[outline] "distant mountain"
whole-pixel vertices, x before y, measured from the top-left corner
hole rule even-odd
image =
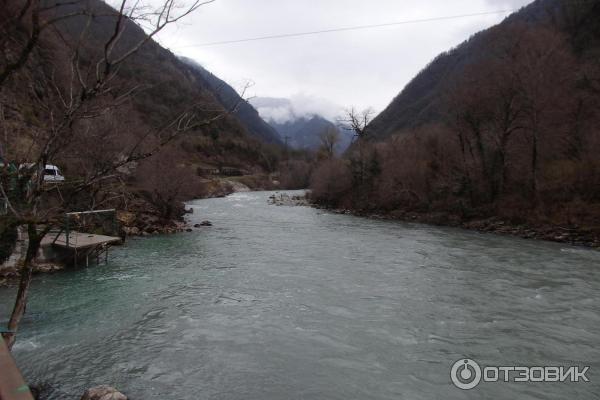
[[[371,131],[374,137],[380,140],[395,134],[430,123],[441,122],[445,117],[444,95],[449,86],[463,78],[468,67],[493,55],[501,45],[500,41],[503,33],[516,23],[532,26],[555,25],[569,37],[575,50],[580,53],[590,50],[587,58],[599,57],[597,37],[600,30],[600,1],[574,2],[555,0],[537,0],[506,19],[500,24],[476,34],[457,47],[438,56],[417,75],[400,93],[383,112],[376,117],[371,124]]]
[[[266,142],[282,144],[282,140],[276,129],[275,129],[261,118],[257,110],[249,103],[240,97],[236,90],[212,73],[204,68],[197,62],[189,58],[184,57],[180,57],[181,61],[192,68],[196,72],[201,75],[208,84],[211,91],[224,107],[231,109],[237,106],[235,114],[240,122],[245,126],[249,134]]]
[[[303,149],[314,150],[318,149],[321,144],[320,138],[320,134],[330,129],[338,129],[334,124],[319,116],[315,115],[308,117],[302,117],[282,123],[277,123],[271,120],[270,124],[278,131],[282,138],[288,138],[288,145],[297,149]]]
[[[212,92],[210,85],[205,78],[191,72],[189,67],[168,50],[150,40],[125,63],[121,65],[119,70],[120,84],[124,86],[137,86],[144,88],[133,99],[135,106],[136,116],[130,113],[129,118],[139,117],[142,123],[159,126],[170,120],[182,110],[194,103],[203,103],[209,108],[221,110],[225,107]],[[61,40],[67,45],[73,45],[85,31],[85,50],[82,54],[83,61],[94,60],[96,56],[94,49],[102,47],[113,33],[115,21],[113,9],[102,0],[90,0],[85,2],[75,1],[62,3],[57,12],[65,15],[81,13],[86,6],[99,15],[90,21],[85,15],[66,18],[55,25],[57,34],[46,35],[53,46],[61,49]],[[124,51],[144,39],[147,33],[132,21],[126,19],[123,31],[115,48],[115,52]],[[214,126],[220,130],[241,135],[246,134],[244,127],[235,117],[230,116]],[[70,61],[60,58],[61,54],[55,54],[56,62],[64,63]],[[57,35],[59,39],[52,37]]]
[[[321,135],[328,130],[335,130],[339,132],[340,141],[336,147],[337,153],[342,153],[350,144],[352,140],[352,135],[347,131],[343,129],[321,115],[313,113],[299,112],[290,99],[278,98],[258,97],[251,100],[252,105],[258,110],[261,115],[279,134],[283,141],[287,140],[289,146],[296,149],[313,150],[318,150],[321,146]]]

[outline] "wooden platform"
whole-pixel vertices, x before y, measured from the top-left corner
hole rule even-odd
[[[5,343],[4,339],[0,335],[0,400],[33,400],[33,397],[16,364]]]
[[[42,245],[47,244],[52,244],[55,246],[67,249],[78,250],[83,250],[121,242],[121,238],[117,237],[92,234],[70,231],[68,237],[68,241],[66,233],[60,233],[57,237],[56,234],[50,233],[46,236],[42,242]]]
[[[108,253],[111,245],[120,244],[122,240],[118,237],[85,233],[74,231],[70,231],[68,235],[63,231],[55,231],[47,234],[42,241],[41,245],[42,253],[48,259],[59,260],[64,263],[71,262],[75,267],[82,261],[88,267],[91,260],[96,260],[98,265],[101,259],[108,263]],[[46,255],[50,252],[51,256]]]

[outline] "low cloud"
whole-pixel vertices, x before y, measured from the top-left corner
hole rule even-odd
[[[262,118],[268,121],[272,121],[278,124],[283,124],[287,122],[292,121],[296,118],[291,107],[291,106],[272,107],[268,107],[260,107],[257,109],[259,113]]]
[[[263,119],[282,124],[296,119],[318,115],[333,122],[341,115],[343,111],[342,107],[326,99],[301,93],[292,96],[288,99],[278,98],[255,98],[250,101],[256,108]]]

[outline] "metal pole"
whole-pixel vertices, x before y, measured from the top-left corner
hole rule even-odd
[[[66,246],[68,249],[69,245],[69,240],[70,232],[69,219],[68,215],[65,215],[65,224],[66,242]]]
[[[113,213],[113,230],[111,234],[114,235],[116,235],[118,233],[117,222],[117,214],[115,210]]]

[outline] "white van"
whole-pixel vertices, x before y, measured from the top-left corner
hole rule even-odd
[[[57,166],[49,164],[45,164],[44,175],[44,181],[47,182],[63,182],[65,179],[60,170]]]
[[[57,166],[50,164],[46,164],[44,170],[44,182],[64,182],[65,178],[60,170]],[[32,163],[26,164],[21,164],[18,169],[28,169],[32,168],[36,165]]]

